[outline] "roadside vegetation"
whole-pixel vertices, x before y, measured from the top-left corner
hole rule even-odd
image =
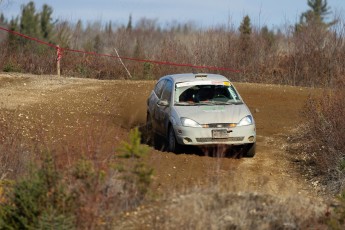
[[[133,129],[129,135],[129,140],[122,143],[117,150],[113,151],[110,156],[94,157],[99,146],[89,146],[88,152],[83,152],[83,146],[77,147],[79,143],[71,143],[65,146],[68,155],[74,156],[77,160],[61,162],[57,149],[47,148],[51,143],[42,143],[35,139],[28,145],[22,148],[11,148],[1,149],[1,155],[0,206],[0,229],[115,229],[114,222],[115,218],[124,212],[136,208],[144,201],[149,199],[148,190],[150,186],[153,170],[145,161],[147,154],[147,146],[140,145],[140,134],[138,129]],[[0,129],[0,146],[4,146],[8,140],[6,136],[13,132],[9,129]],[[21,146],[29,141],[15,138],[10,140],[13,146]],[[21,160],[19,156],[27,152],[25,161]],[[89,136],[90,141],[97,142],[96,137]],[[25,169],[25,171],[13,173],[16,169]],[[5,122],[0,120],[0,125],[5,126]],[[0,114],[1,119],[8,116]],[[31,146],[36,146],[34,150]],[[16,162],[16,165],[10,164]]]
[[[306,120],[289,139],[289,150],[293,159],[311,181],[323,187],[325,193],[338,198],[338,203],[332,214],[328,213],[321,219],[313,219],[311,213],[308,220],[298,218],[304,214],[276,208],[280,214],[286,212],[290,214],[266,226],[264,221],[258,223],[263,227],[274,228],[293,223],[292,228],[301,228],[319,225],[341,230],[344,226],[345,210],[345,92],[345,20],[339,15],[332,15],[326,0],[307,0],[309,10],[302,14],[299,22],[294,25],[287,25],[270,30],[267,26],[255,27],[248,16],[244,17],[238,29],[231,22],[211,28],[198,28],[194,23],[172,24],[161,27],[157,20],[143,18],[134,23],[130,15],[127,25],[97,22],[85,25],[80,21],[74,24],[67,21],[58,21],[53,18],[53,10],[48,4],[37,10],[34,1],[22,6],[21,16],[7,20],[0,11],[0,26],[67,48],[114,55],[141,59],[224,67],[240,70],[240,73],[219,72],[235,81],[280,84],[321,88],[319,95],[310,98],[301,114]],[[113,152],[111,160],[105,159],[100,163],[89,155],[83,155],[71,145],[68,149],[81,157],[78,161],[69,164],[69,171],[58,163],[54,154],[55,149],[48,149],[38,141],[24,142],[19,130],[12,129],[16,119],[8,120],[10,111],[5,111],[0,116],[0,229],[98,229],[108,227],[121,213],[138,208],[145,200],[150,199],[149,185],[154,172],[145,162],[147,149],[140,144],[140,134],[136,129],[130,133],[129,140]],[[130,77],[118,59],[68,52],[64,52],[61,61],[63,75],[87,78],[108,79],[156,79],[165,74],[195,71],[188,67],[164,66],[123,60],[130,72]],[[56,74],[56,50],[46,46],[0,31],[0,71],[40,74]],[[189,222],[181,216],[171,226],[167,221],[170,214],[160,213],[162,219],[154,220],[157,228],[173,226],[187,227]],[[212,211],[214,206],[206,202],[191,204],[194,208],[204,204]],[[229,197],[213,194],[215,200],[229,201]],[[255,210],[259,206],[255,202],[245,208]],[[210,228],[216,226],[211,218],[207,223]],[[269,198],[261,197],[258,201],[271,202]],[[181,210],[173,206],[178,214],[191,207]],[[182,204],[179,208],[189,205],[179,200]],[[254,222],[243,228],[256,226]],[[252,195],[242,194],[240,198]],[[208,213],[201,214],[206,217]]]
[[[133,58],[200,65],[226,67],[242,71],[237,73],[218,71],[235,81],[253,82],[323,87],[334,86],[337,80],[343,76],[345,72],[344,56],[345,52],[344,40],[345,30],[345,22],[341,16],[332,14],[325,1],[307,1],[311,9],[302,14],[299,22],[295,25],[288,22],[279,28],[270,28],[266,25],[258,26],[253,25],[249,16],[245,16],[239,27],[235,27],[231,20],[223,25],[216,25],[210,28],[200,28],[192,23],[179,24],[171,23],[163,26],[155,19],[142,18],[134,21],[134,16],[129,16],[128,25],[121,25],[110,22],[98,22],[83,24],[81,20],[76,23],[53,19],[53,9],[45,4],[41,9],[37,9],[33,1],[23,6],[21,14],[16,18],[8,19],[0,15],[0,25],[29,36],[67,48],[99,53],[109,54],[117,56],[116,50],[120,56]],[[4,71],[10,71],[40,74],[56,74],[56,49],[1,31],[0,38],[2,50],[0,57],[0,69]],[[110,58],[69,52],[64,52],[61,61],[62,75],[103,79],[117,79],[130,78],[119,60]],[[194,70],[189,67],[178,67],[123,60],[134,79],[157,79],[162,75],[174,72],[208,71],[206,70]]]

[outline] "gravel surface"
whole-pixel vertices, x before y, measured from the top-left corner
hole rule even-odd
[[[285,149],[287,134],[306,118],[300,116],[300,110],[303,106],[309,94],[316,93],[315,89],[286,86],[240,83],[235,85],[253,113],[257,126],[258,139],[257,144],[257,152],[255,158],[245,158],[239,159],[215,157],[211,153],[187,149],[185,153],[177,154],[162,152],[151,148],[148,162],[155,170],[152,189],[154,193],[166,196],[183,193],[193,190],[217,188],[217,191],[234,193],[243,192],[251,194],[262,194],[286,200],[290,197],[296,197],[308,199],[318,199],[317,190],[303,179],[288,159]],[[52,147],[61,145],[61,141],[78,143],[87,146],[95,143],[80,142],[91,135],[96,136],[102,151],[112,154],[118,144],[127,138],[130,128],[144,125],[146,114],[146,100],[155,83],[151,81],[104,81],[91,79],[61,78],[54,76],[39,76],[23,74],[14,74],[0,73],[0,110],[9,116],[4,119],[16,119],[21,134],[29,139],[36,139],[47,142]],[[61,156],[61,166],[66,158]],[[74,159],[72,155],[68,160]]]

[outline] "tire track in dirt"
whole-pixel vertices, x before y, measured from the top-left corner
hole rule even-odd
[[[256,122],[258,138],[257,143],[257,155],[253,158],[236,159],[213,157],[203,153],[190,151],[180,154],[167,153],[152,149],[148,161],[155,171],[152,189],[153,193],[166,196],[170,194],[185,193],[194,189],[216,188],[221,191],[232,192],[246,191],[279,196],[293,196],[318,197],[315,193],[297,172],[287,158],[287,153],[284,152],[285,136],[304,119],[299,112],[309,94],[318,92],[314,89],[286,86],[240,83],[235,85],[253,113]],[[13,74],[0,74],[0,108],[4,111],[15,111],[16,116],[22,115],[18,120],[22,129],[29,133],[36,129],[45,130],[42,135],[46,139],[54,140],[53,144],[62,144],[58,140],[77,143],[83,145],[82,139],[90,137],[89,128],[95,137],[99,139],[99,144],[108,154],[114,154],[116,145],[126,139],[130,128],[141,125],[145,122],[147,97],[154,85],[154,81],[103,81],[88,79],[64,78],[56,78],[52,76],[40,76]]]
[[[236,86],[252,111],[256,120],[258,137],[257,146],[257,155],[253,158],[242,159],[238,160],[205,156],[201,153],[193,154],[193,150],[187,154],[178,155],[152,150],[151,161],[156,171],[156,187],[162,191],[171,190],[172,185],[181,188],[188,188],[193,181],[197,185],[209,183],[224,179],[226,187],[230,180],[232,186],[259,192],[271,192],[275,194],[290,192],[292,187],[296,187],[296,193],[303,191],[303,182],[298,179],[287,159],[283,149],[284,141],[278,134],[284,135],[299,122],[303,120],[299,113],[308,95],[314,91],[312,89],[283,86],[238,83]],[[129,128],[144,124],[146,112],[146,99],[154,85],[154,81],[102,81],[90,79],[62,78],[56,78],[52,76],[41,76],[10,74],[1,74],[0,78],[1,88],[0,95],[2,108],[10,110],[18,109],[23,116],[33,122],[39,122],[54,140],[72,138],[84,128],[98,123],[101,130],[106,130],[110,127],[114,128],[104,138],[109,142],[114,141],[113,135],[117,136],[117,143],[125,138]]]

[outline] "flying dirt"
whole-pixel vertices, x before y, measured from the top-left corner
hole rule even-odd
[[[222,147],[211,152],[195,149],[186,149],[184,153],[177,154],[160,151],[151,147],[148,163],[154,170],[152,189],[153,193],[166,196],[173,194],[184,193],[196,189],[207,189],[216,187],[221,192],[248,192],[252,194],[263,194],[275,197],[289,197],[298,195],[307,199],[318,198],[316,189],[309,185],[295,169],[285,151],[287,135],[301,122],[307,119],[301,116],[300,111],[309,95],[315,93],[315,89],[288,86],[270,85],[247,83],[235,83],[236,87],[246,102],[254,116],[257,129],[257,152],[254,158],[240,158],[222,157]],[[23,74],[14,74],[0,73],[0,108],[3,113],[9,115],[4,119],[15,120],[19,127],[14,127],[22,136],[28,139],[35,139],[45,143],[50,148],[64,149],[60,143],[76,143],[87,146],[100,145],[98,158],[106,160],[123,140],[126,140],[130,129],[143,126],[146,119],[146,100],[155,83],[154,81],[103,80],[68,78],[58,78],[54,76],[38,76]],[[67,156],[62,154],[58,156],[61,168],[65,161],[76,159],[81,156]],[[92,143],[86,142],[91,135],[100,143]]]

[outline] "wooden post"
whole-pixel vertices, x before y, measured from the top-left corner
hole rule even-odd
[[[61,53],[61,50],[59,45],[57,45],[57,73],[58,77],[61,77],[61,72],[60,65],[61,55],[62,57]]]

